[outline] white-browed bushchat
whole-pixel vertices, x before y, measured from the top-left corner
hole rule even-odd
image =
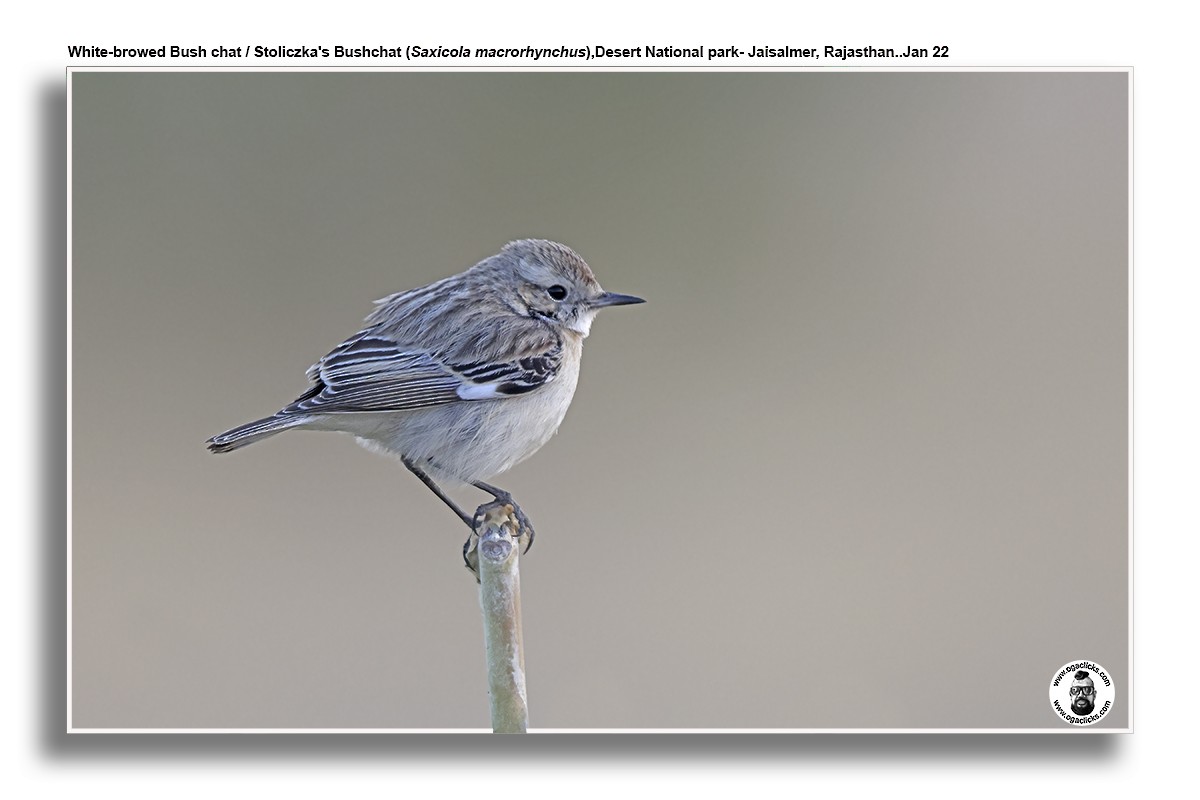
[[[473,522],[437,485],[450,479],[472,485],[508,503],[511,495],[482,481],[514,466],[541,448],[557,430],[575,393],[583,343],[598,309],[643,302],[642,298],[604,291],[583,259],[567,246],[547,240],[527,239],[508,243],[499,253],[454,276],[379,300],[362,328],[308,369],[309,388],[296,400],[272,416],[236,427],[209,439],[207,448],[216,453],[228,452],[289,429],[347,431],[366,447],[395,455],[469,525]]]

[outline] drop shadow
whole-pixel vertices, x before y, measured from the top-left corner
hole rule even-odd
[[[37,156],[43,179],[37,200],[40,211],[39,308],[41,315],[38,359],[39,418],[35,425],[43,445],[36,470],[41,482],[39,500],[39,643],[35,673],[40,676],[38,734],[41,756],[50,761],[160,762],[377,761],[479,761],[498,762],[556,760],[652,762],[727,761],[752,763],[767,761],[861,763],[965,762],[982,764],[1045,763],[1069,759],[1073,764],[1105,762],[1120,756],[1122,738],[1110,735],[967,734],[794,734],[587,734],[514,738],[480,735],[230,734],[67,734],[67,499],[65,495],[67,472],[67,318],[67,202],[67,97],[65,81],[42,85],[37,96],[40,151]]]

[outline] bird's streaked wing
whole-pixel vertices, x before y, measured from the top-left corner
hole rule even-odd
[[[552,381],[557,375],[563,356],[561,344],[556,344],[543,352],[528,355],[506,363],[481,362],[464,364],[449,364],[428,353],[404,348],[393,340],[365,333],[339,346],[308,370],[313,386],[295,402],[282,411],[286,414],[340,413],[412,410],[455,402],[495,399],[528,393]]]

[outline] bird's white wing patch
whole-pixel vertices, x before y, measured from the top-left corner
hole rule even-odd
[[[458,397],[464,400],[486,400],[509,396],[499,391],[499,384],[492,383],[484,384],[465,383],[459,386],[456,391]]]

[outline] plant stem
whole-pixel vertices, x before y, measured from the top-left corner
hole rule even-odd
[[[485,506],[476,526],[480,599],[483,615],[492,723],[494,733],[526,733],[528,720],[520,604],[519,549],[516,533],[521,528],[511,505],[497,502]]]

